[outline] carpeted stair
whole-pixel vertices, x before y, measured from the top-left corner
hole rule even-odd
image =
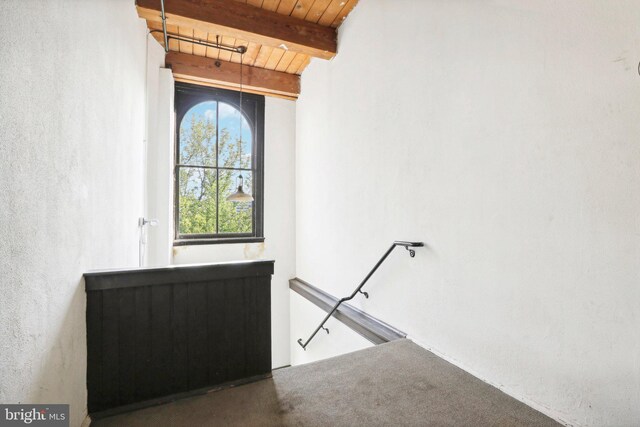
[[[96,421],[91,424],[95,427],[206,426],[488,426],[559,426],[551,419],[416,345],[409,340],[403,339],[310,364],[275,370],[272,378],[252,383]]]

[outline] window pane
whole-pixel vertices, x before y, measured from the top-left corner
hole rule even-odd
[[[219,125],[220,129],[219,140],[219,166],[237,168],[244,168],[251,169],[252,139],[252,134],[248,122],[244,116],[242,118],[242,138],[240,138],[240,113],[234,106],[224,103],[219,103]]]
[[[191,168],[184,167],[179,169],[179,234],[215,234],[217,214],[216,205],[217,198],[216,187],[216,171],[213,169]]]
[[[183,118],[180,124],[180,157],[179,161],[181,164],[215,166],[216,164],[216,116],[217,102],[211,101],[198,104],[190,109]]]
[[[243,191],[246,193],[253,195],[252,182],[253,176],[251,172],[247,171],[242,171],[220,170],[220,183],[219,233],[252,233],[253,221],[253,202],[232,202],[225,200],[228,196],[237,190],[238,175],[242,174],[244,181]]]

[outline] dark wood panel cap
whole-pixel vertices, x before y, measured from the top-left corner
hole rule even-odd
[[[217,280],[221,280],[254,276],[264,276],[273,274],[275,260],[261,260],[257,261],[244,261],[170,266],[155,268],[143,268],[121,269],[91,271],[83,274],[87,292],[111,289],[180,283],[190,283]]]

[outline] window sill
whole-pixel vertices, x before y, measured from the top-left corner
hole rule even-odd
[[[205,245],[224,244],[252,243],[260,243],[265,241],[265,237],[230,237],[228,238],[202,238],[184,239],[180,239],[174,240],[173,245],[174,246]]]

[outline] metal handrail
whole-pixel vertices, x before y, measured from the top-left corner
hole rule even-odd
[[[361,291],[362,288],[379,267],[394,249],[398,246],[402,246],[409,251],[409,255],[413,258],[415,255],[415,251],[408,248],[413,247],[423,247],[425,243],[421,242],[395,241],[393,243],[372,269],[358,286],[349,297],[345,297],[339,300],[307,340],[307,341],[303,343],[301,338],[297,340],[298,344],[306,351],[306,347],[319,331],[321,329],[325,330],[328,334],[329,330],[323,326],[330,317],[331,317],[341,304],[354,298],[358,293],[362,293],[367,298],[369,297],[369,293]]]

